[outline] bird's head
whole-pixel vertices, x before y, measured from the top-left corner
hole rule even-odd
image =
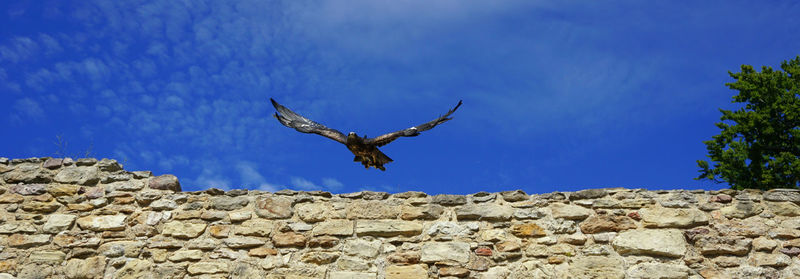
[[[347,139],[352,139],[350,140],[358,138],[357,134],[354,132],[349,132],[347,137],[349,138]]]

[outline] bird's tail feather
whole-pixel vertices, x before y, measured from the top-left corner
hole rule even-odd
[[[393,160],[379,150],[378,150],[375,163],[379,165],[382,165],[393,161]]]

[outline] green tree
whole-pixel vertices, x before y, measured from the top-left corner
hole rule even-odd
[[[713,162],[712,168],[707,161],[697,160],[701,175],[695,179],[707,179],[717,182],[727,182],[734,189],[754,188],[759,189],[786,188],[797,188],[800,183],[800,55],[794,59],[780,64],[783,71],[774,71],[771,67],[763,66],[760,72],[756,72],[751,65],[742,65],[740,73],[728,73],[736,81],[725,85],[734,90],[738,90],[738,94],[733,96],[733,103],[744,103],[743,107],[734,111],[720,109],[723,121],[715,124],[722,132],[703,143],[707,145],[708,156]]]

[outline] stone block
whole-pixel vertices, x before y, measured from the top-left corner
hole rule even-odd
[[[351,220],[336,219],[332,219],[324,222],[317,223],[312,230],[312,235],[317,236],[323,235],[340,236],[349,236],[353,235],[354,231],[354,226],[355,222]]]
[[[188,266],[187,270],[190,275],[214,274],[219,273],[230,273],[230,266],[228,262],[214,261],[213,262],[209,261],[200,261],[202,262],[193,263]]]
[[[697,209],[683,209],[661,208],[644,208],[639,211],[642,218],[643,225],[646,227],[667,228],[689,228],[708,224],[709,220],[708,216],[703,212]]]
[[[373,258],[378,256],[379,250],[382,244],[380,240],[352,239],[348,239],[344,244],[343,251],[345,254],[367,258]]]
[[[82,217],[77,219],[77,223],[80,228],[95,231],[119,231],[124,230],[126,225],[125,221],[127,217],[126,215],[103,215],[101,216],[90,216]]]
[[[357,235],[362,236],[376,236],[387,237],[404,235],[405,236],[412,236],[420,234],[422,231],[422,225],[418,222],[394,220],[364,220],[356,223],[356,227],[355,230]]]
[[[643,230],[631,230],[622,232],[612,241],[612,245],[617,252],[624,255],[662,256],[669,257],[682,257],[687,251],[687,244],[682,233],[678,230],[674,229],[667,229],[659,230],[645,229]]]
[[[276,247],[304,247],[306,242],[306,237],[300,234],[293,232],[284,232],[273,235],[272,240]]]
[[[69,166],[63,168],[55,175],[54,180],[57,182],[65,184],[72,184],[85,185],[89,186],[97,184],[100,180],[99,171],[97,167],[89,166]]]
[[[251,236],[260,236],[264,237],[269,236],[272,232],[274,228],[274,224],[271,220],[257,219],[253,219],[245,221],[241,224],[234,226],[234,234],[240,235]]]
[[[579,257],[573,260],[573,262],[569,267],[569,274],[575,278],[598,278],[621,279],[625,278],[624,263],[620,258],[616,257],[594,256],[588,256],[584,257]]]
[[[168,190],[176,192],[181,192],[181,186],[176,176],[169,174],[159,176],[150,178],[148,185],[150,189],[164,190]]]
[[[75,215],[65,214],[52,214],[48,216],[46,223],[42,227],[43,232],[48,233],[52,233],[54,234],[62,231],[69,230],[74,223],[77,217]]]
[[[510,207],[494,204],[471,204],[460,207],[456,211],[456,215],[459,221],[466,220],[498,221],[505,221],[509,220],[514,212],[514,209]]]
[[[400,213],[400,206],[389,204],[385,201],[379,200],[369,200],[367,201],[355,201],[351,202],[346,205],[346,215],[347,219],[396,219]]]
[[[592,234],[606,232],[617,232],[625,230],[634,229],[637,227],[633,220],[627,216],[605,215],[596,215],[588,218],[581,223],[580,227],[582,232],[588,234]]]
[[[633,278],[662,279],[687,279],[691,271],[688,266],[683,265],[662,263],[640,263],[630,267],[627,272],[629,277]]]
[[[193,223],[177,221],[165,223],[161,233],[168,236],[172,236],[178,238],[193,238],[197,237],[203,233],[207,227],[207,223]]]
[[[283,219],[290,218],[293,212],[292,208],[293,200],[289,198],[281,196],[267,196],[265,197],[260,197],[256,199],[254,204],[255,208],[256,214],[260,217],[268,219]]]
[[[570,220],[581,220],[585,219],[590,216],[593,212],[592,210],[579,206],[560,203],[554,203],[549,206],[552,211],[552,216],[555,218],[562,218]]]
[[[469,260],[470,249],[468,243],[458,242],[429,242],[423,244],[421,248],[421,261],[426,263],[444,261],[453,261],[461,263],[467,263]]]
[[[385,279],[427,279],[428,275],[427,266],[423,264],[416,264],[414,265],[398,266],[394,265],[388,266],[385,271]]]

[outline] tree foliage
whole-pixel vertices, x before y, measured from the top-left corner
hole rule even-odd
[[[734,189],[754,188],[759,189],[786,188],[797,188],[800,183],[800,57],[781,63],[781,70],[775,71],[770,67],[763,66],[760,72],[755,71],[752,66],[742,64],[740,73],[728,72],[735,82],[725,83],[730,89],[738,90],[738,94],[733,96],[733,103],[744,103],[743,107],[734,111],[720,109],[723,121],[715,124],[722,131],[711,140],[704,141],[707,147],[708,156],[713,163],[713,167],[705,160],[697,160],[701,175],[696,179],[707,179],[717,182],[727,182]]]

